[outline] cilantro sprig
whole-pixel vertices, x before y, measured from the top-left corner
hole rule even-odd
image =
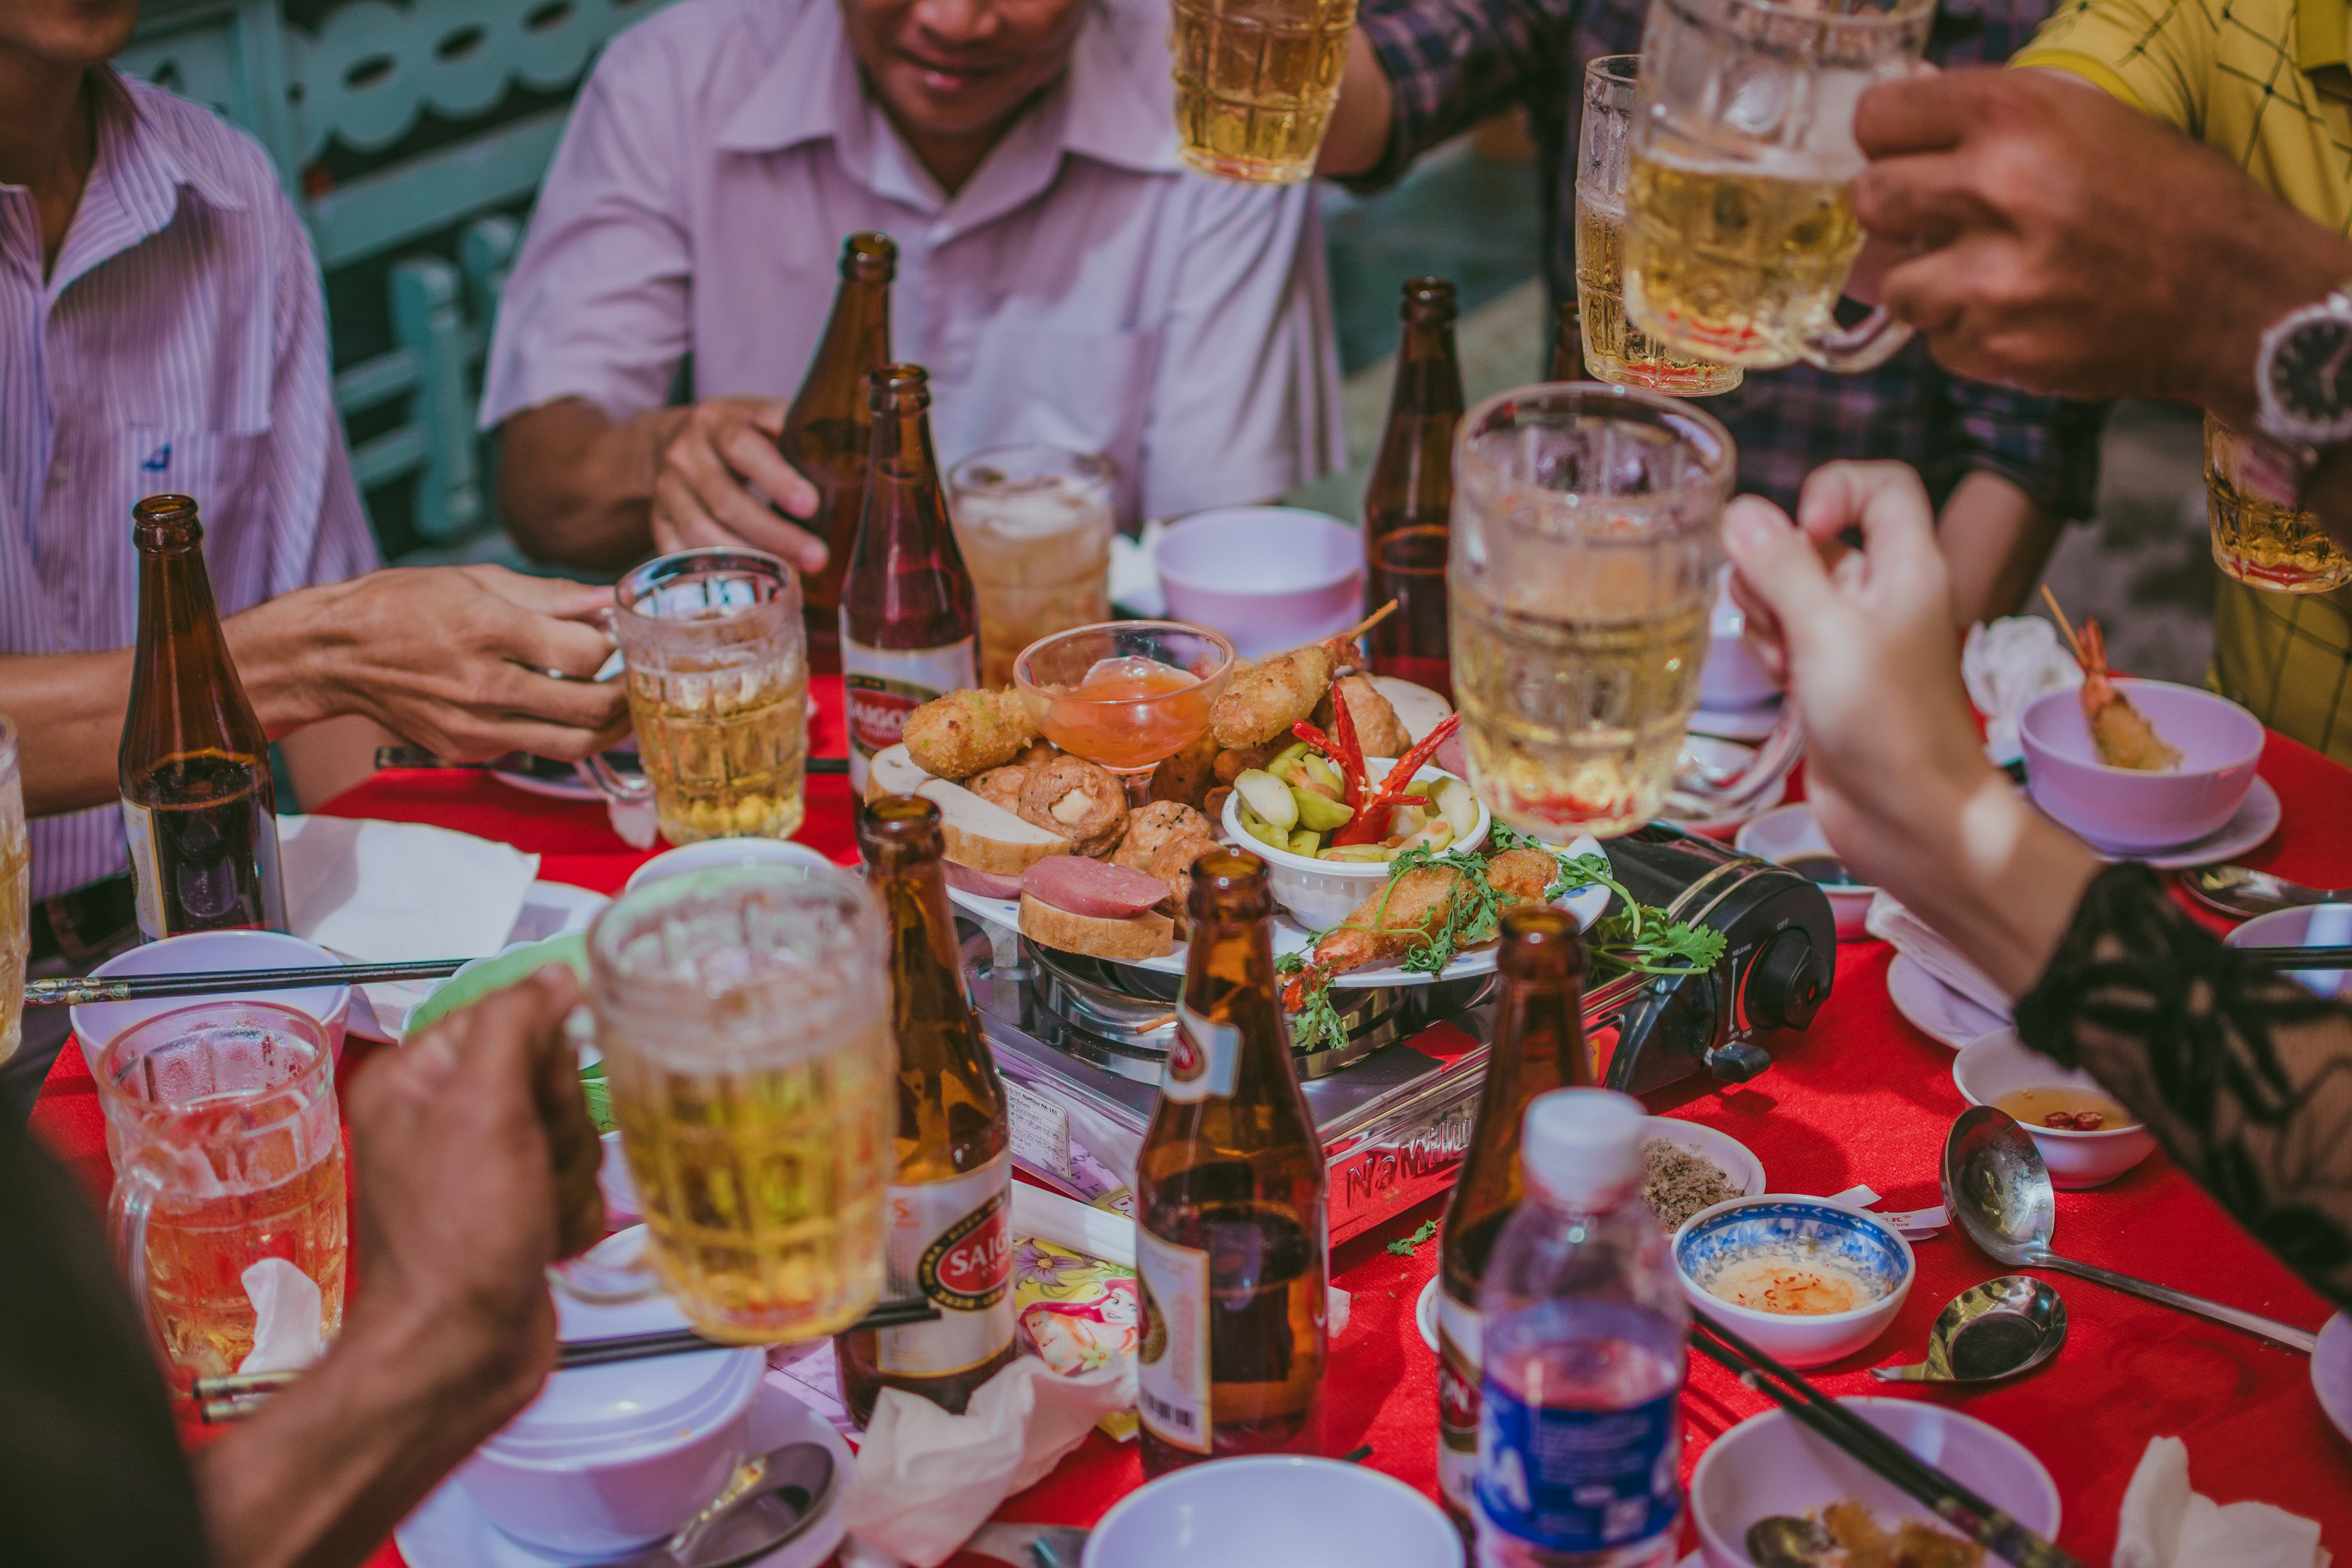
[[[1439,1231],[1439,1222],[1433,1219],[1423,1222],[1409,1237],[1391,1240],[1386,1245],[1387,1253],[1400,1257],[1412,1258],[1416,1256],[1418,1246],[1434,1237]]]

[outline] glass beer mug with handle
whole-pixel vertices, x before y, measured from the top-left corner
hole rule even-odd
[[[270,1002],[213,1000],[154,1016],[124,1031],[104,1047],[95,1074],[117,1173],[110,1202],[111,1227],[132,1292],[142,1300],[173,1389],[185,1394],[194,1378],[235,1373],[256,1347],[262,1282],[250,1272],[266,1259],[282,1259],[318,1288],[318,1344],[331,1337],[341,1322],[347,1258],[346,1176],[330,1046],[320,1025],[305,1015]],[[308,1342],[307,1325],[273,1324]],[[268,1285],[285,1302],[283,1277]]]
[[[1853,136],[1854,108],[1868,87],[1910,74],[1924,52],[1937,0],[1653,0],[1643,35],[1626,201],[1623,303],[1631,323],[1675,350],[1727,364],[1766,369],[1803,361],[1843,374],[1875,368],[1901,347],[1910,332],[1881,306],[1851,328],[1839,325],[1834,310],[1864,237],[1853,205],[1853,186],[1865,162]]]
[[[601,912],[588,934],[589,991],[614,1112],[648,1232],[654,1272],[698,1331],[720,1342],[751,1344],[823,1337],[849,1326],[874,1306],[883,1284],[884,1198],[896,1167],[897,1089],[885,922],[873,896],[857,878],[834,868],[768,863],[711,870],[646,884]]]
[[[1188,168],[1213,176],[1248,183],[1294,184],[1311,175],[1337,100],[1356,10],[1356,0],[1174,0],[1171,37],[1179,157]]]
[[[638,567],[619,580],[607,622],[623,655],[629,705],[644,775],[625,778],[601,754],[576,764],[581,778],[616,801],[655,803],[662,833],[673,846],[730,836],[789,838],[803,821],[807,670],[800,580],[778,557],[750,549],[712,547],[666,554]]]

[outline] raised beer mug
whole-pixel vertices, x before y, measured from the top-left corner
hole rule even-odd
[[[711,547],[662,555],[621,578],[606,624],[621,651],[643,777],[622,776],[600,753],[574,765],[581,778],[614,800],[654,803],[662,833],[673,846],[728,837],[790,837],[803,821],[807,668],[800,579],[774,555],[745,548]]]
[[[1852,327],[1840,326],[1834,310],[1864,236],[1853,211],[1853,186],[1865,162],[1852,132],[1855,105],[1869,86],[1909,75],[1925,50],[1937,0],[1653,0],[1644,30],[1629,171],[1624,258],[1624,308],[1633,325],[1677,350],[1723,363],[1766,369],[1804,361],[1838,373],[1864,372],[1885,362],[1911,335],[1883,306]]]

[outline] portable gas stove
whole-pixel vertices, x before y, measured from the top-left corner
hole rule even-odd
[[[1639,1095],[1704,1071],[1723,1081],[1746,1081],[1771,1065],[1762,1042],[1779,1029],[1806,1029],[1831,990],[1837,954],[1833,918],[1823,893],[1801,875],[1660,824],[1605,845],[1617,879],[1643,901],[1725,933],[1727,950],[1713,970],[1665,976],[1619,974],[1584,992],[1585,1027],[1607,1086]],[[1080,1151],[1129,1180],[1172,1036],[1179,977],[1039,948],[998,924],[960,912],[968,973],[1001,1074],[1013,1088],[1015,1160],[1043,1178],[1069,1186]],[[1491,1037],[1493,974],[1409,986],[1334,990],[1350,1034],[1345,1046],[1296,1056],[1303,1088],[1328,1159],[1330,1239],[1340,1241],[1450,1184],[1469,1142]]]

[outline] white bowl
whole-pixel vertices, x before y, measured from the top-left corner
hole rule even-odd
[[[1743,826],[1734,840],[1738,850],[1784,865],[1793,858],[1808,856],[1837,857],[1805,803],[1797,803],[1762,814]],[[1841,941],[1866,938],[1865,920],[1877,889],[1859,883],[1819,884],[1832,910],[1837,935]]]
[[[1460,1568],[1465,1561],[1462,1541],[1439,1507],[1404,1483],[1368,1467],[1323,1458],[1274,1455],[1223,1459],[1193,1465],[1160,1477],[1116,1503],[1089,1534],[1081,1557],[1082,1568]]]
[[[1201,512],[1171,523],[1156,540],[1153,555],[1169,616],[1224,633],[1242,658],[1254,658],[1340,631],[1363,614],[1364,545],[1359,531],[1327,514],[1290,507],[1236,507]]]
[[[1643,1119],[1644,1139],[1660,1138],[1686,1152],[1708,1160],[1721,1171],[1743,1196],[1759,1196],[1768,1189],[1761,1161],[1743,1143],[1728,1134],[1705,1124],[1654,1114]]]
[[[478,1510],[503,1531],[529,1546],[571,1556],[601,1559],[633,1551],[667,1536],[712,1499],[748,1450],[751,1412],[766,1371],[763,1352],[746,1349],[701,1352],[556,1372],[532,1404],[475,1452],[455,1477]],[[554,1299],[566,1339],[599,1338],[685,1326],[685,1320],[665,1296],[617,1307],[591,1307],[559,1290]]]
[[[2068,1069],[2024,1047],[2013,1029],[2004,1027],[1981,1036],[1962,1048],[1953,1061],[1952,1077],[1963,1098],[1974,1105],[1991,1105],[2002,1096],[2025,1089],[2066,1086],[2093,1089],[2112,1100],[2114,1096],[2087,1073]],[[2088,1189],[2112,1182],[2146,1159],[2156,1148],[2156,1139],[2144,1126],[2136,1123],[2092,1131],[2057,1130],[2019,1121],[2032,1136],[2056,1188]]]
[[[1726,1201],[1690,1217],[1675,1234],[1672,1245],[1678,1279],[1693,1310],[1723,1324],[1784,1364],[1797,1368],[1819,1365],[1855,1353],[1875,1341],[1899,1313],[1916,1273],[1910,1244],[1892,1226],[1874,1215],[1818,1196],[1768,1194]],[[1701,1282],[1715,1254],[1768,1236],[1813,1240],[1838,1252],[1845,1261],[1886,1287],[1884,1295],[1863,1306],[1833,1314],[1785,1314],[1741,1307],[1715,1297]]]
[[[1697,1461],[1691,1483],[1690,1504],[1706,1568],[1754,1568],[1741,1545],[1748,1527],[1768,1515],[1802,1515],[1843,1500],[1861,1501],[1885,1525],[1906,1519],[1935,1522],[1924,1507],[1780,1409],[1771,1409],[1738,1423],[1715,1440]],[[1839,1404],[2045,1538],[2055,1539],[2061,1521],[2060,1495],[2046,1469],[2021,1443],[1981,1421],[1933,1403],[1893,1398],[1848,1397]]]
[[[2235,816],[2252,789],[2266,738],[2263,724],[2242,707],[2208,690],[2167,682],[2117,679],[2115,683],[2162,737],[2184,754],[2178,769],[2158,773],[2116,768],[2100,762],[2074,690],[2051,692],[2030,703],[2020,717],[2018,735],[2027,762],[2029,795],[2039,808],[2100,850],[2124,854],[2160,850],[2191,843],[2220,830]]]
[[[1222,814],[1225,837],[1267,860],[1274,899],[1308,930],[1318,930],[1339,922],[1389,879],[1390,868],[1386,863],[1327,860],[1275,848],[1243,830],[1239,813],[1243,801],[1238,790],[1228,796]],[[1475,848],[1485,842],[1491,826],[1491,815],[1483,801],[1476,802],[1477,818],[1472,833],[1455,839],[1449,848]],[[1384,782],[1396,759],[1367,758],[1366,770],[1375,786]],[[1432,764],[1422,767],[1414,775],[1415,783],[1455,776]]]
[[[266,969],[338,967],[344,962],[325,948],[284,933],[237,930],[190,933],[163,939],[133,949],[99,965],[91,973],[102,977]],[[140,1002],[86,1004],[70,1008],[70,1024],[93,1074],[106,1045],[125,1030],[154,1016],[189,1005],[202,997],[178,997]],[[320,1024],[334,1059],[340,1060],[352,994],[348,986],[334,984],[309,988],[235,993],[236,1000],[274,1003],[305,1015]]]
[[[1719,578],[1717,595],[1711,613],[1709,651],[1701,674],[1700,708],[1713,711],[1738,711],[1760,706],[1780,696],[1780,689],[1747,649],[1744,639],[1744,615],[1729,596],[1727,585],[1732,568],[1726,566]]]
[[[2223,938],[2228,946],[2252,949],[2291,946],[2352,946],[2352,904],[2328,904],[2277,910],[2247,921]],[[2338,996],[2352,981],[2352,971],[2339,970],[2289,971],[2290,976],[2319,996]]]
[[[828,868],[833,864],[819,852],[797,842],[756,837],[736,837],[704,840],[668,850],[643,863],[626,880],[625,893],[686,874],[719,868],[777,863],[796,864],[814,868]]]

